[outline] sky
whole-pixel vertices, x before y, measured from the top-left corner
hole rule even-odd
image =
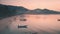
[[[0,0],[0,4],[12,5],[17,6],[23,6],[24,7],[32,10],[33,9],[39,8],[42,9],[46,9],[44,8],[52,10],[60,11],[60,6],[59,8],[60,4],[60,0]]]

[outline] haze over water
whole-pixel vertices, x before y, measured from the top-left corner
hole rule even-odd
[[[0,20],[0,34],[30,34],[34,33],[41,34],[60,34],[60,21],[57,20],[60,19],[60,14],[50,14],[46,15],[40,14],[38,15],[34,14],[36,15],[30,14],[25,14],[23,15],[17,15],[10,17],[4,18]],[[0,4],[6,5],[17,6],[22,6],[30,10],[37,9],[35,8],[41,9],[45,9],[54,10],[55,11],[56,9],[57,13],[59,11],[60,13],[60,6],[59,8],[60,4],[60,0],[0,0]],[[22,25],[26,25],[28,27],[26,28],[18,28],[18,24],[19,26]],[[20,21],[20,19],[26,19],[26,21]],[[5,12],[4,16],[7,15]],[[2,11],[3,14],[5,11],[4,12],[2,8],[3,13]],[[21,16],[25,16],[26,17],[21,17]],[[13,8],[14,9],[13,11],[13,13],[15,9]],[[4,9],[8,10],[5,8],[4,8]],[[19,11],[21,9],[17,10]],[[50,13],[52,12],[47,12]],[[44,11],[43,13],[45,13]],[[12,9],[12,8],[11,7],[11,9]],[[18,12],[18,13],[19,13],[20,12]],[[11,15],[12,15],[12,14],[11,13]]]
[[[24,16],[26,17],[20,17],[20,15],[15,16],[7,18],[4,19],[0,21],[1,24],[4,24],[2,25],[0,25],[1,29],[0,27],[0,31],[3,30],[4,30],[4,27],[7,31],[8,30],[8,32],[6,31],[4,32],[10,33],[13,32],[21,32],[19,33],[24,32],[38,32],[40,34],[41,33],[42,34],[47,33],[45,34],[49,33],[54,34],[59,34],[60,30],[60,21],[57,20],[60,19],[60,15],[52,15],[54,14],[48,15],[35,15],[25,14]],[[18,25],[27,25],[28,27],[24,29],[25,28],[18,28]],[[23,22],[19,20],[22,18],[26,19],[28,20]],[[6,26],[8,26],[8,28],[7,30]]]

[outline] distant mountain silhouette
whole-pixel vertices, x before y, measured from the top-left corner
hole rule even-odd
[[[21,6],[16,6],[6,5],[0,4],[0,19],[13,16],[16,15],[29,14],[60,14],[60,12],[51,10],[45,9],[40,9],[30,10]]]
[[[60,12],[51,10],[45,9],[34,9],[36,10],[32,10],[26,13],[30,14],[60,14]]]

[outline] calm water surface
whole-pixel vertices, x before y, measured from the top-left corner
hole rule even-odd
[[[7,18],[0,20],[0,28],[1,26],[0,30],[1,32],[5,31],[3,32],[11,34],[9,33],[11,33],[15,34],[13,33],[18,34],[16,33],[21,34],[21,33],[24,34],[24,33],[21,32],[25,32],[25,34],[29,34],[27,33],[29,32],[31,34],[32,34],[31,32],[35,33],[33,32],[38,32],[38,34],[46,34],[44,33],[49,34],[60,34],[60,21],[57,20],[60,19],[60,15],[51,15],[53,14],[49,15],[34,15],[27,14],[23,15],[18,15]],[[26,25],[27,25],[27,28],[18,28],[18,24],[19,26]],[[26,19],[26,21],[22,21],[19,19]]]

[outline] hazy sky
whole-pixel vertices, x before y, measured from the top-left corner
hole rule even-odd
[[[56,11],[60,10],[60,0],[0,0],[1,5],[2,4],[13,5],[18,6],[22,6],[29,9],[34,9],[39,8],[43,9],[46,8],[52,10],[58,10]]]

